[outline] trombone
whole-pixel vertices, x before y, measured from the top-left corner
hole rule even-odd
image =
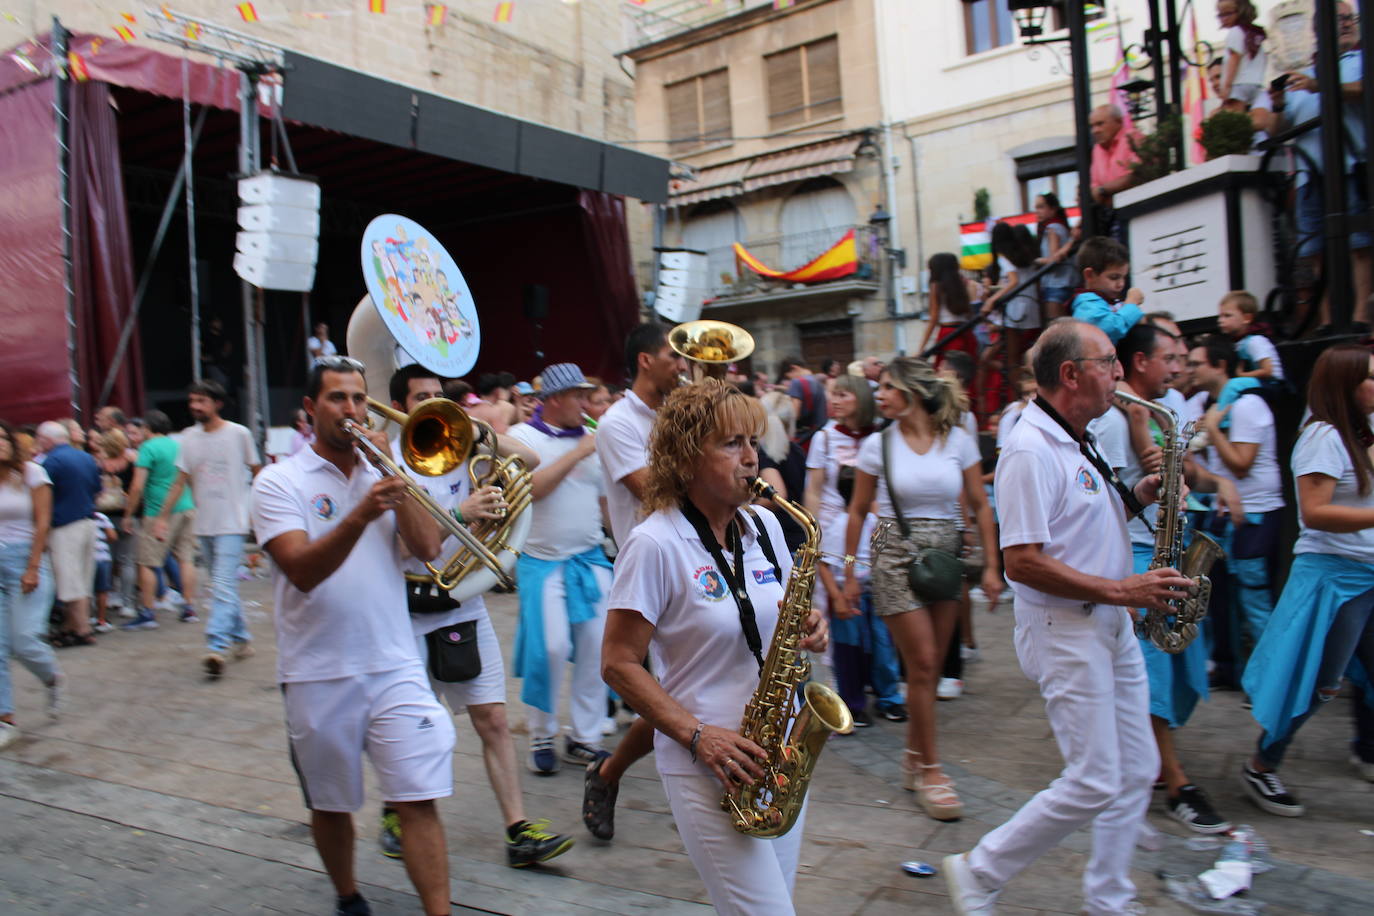
[[[448,399],[437,398],[422,402],[409,416],[369,397],[369,410],[401,425],[400,448],[406,464],[425,476],[441,476],[468,460],[475,444],[494,439],[494,433],[487,424],[472,420],[460,406]],[[496,576],[499,583],[509,589],[515,582],[503,566],[499,557],[478,537],[442,507],[399,466],[388,453],[380,449],[366,436],[364,426],[346,418],[339,426],[353,437],[358,448],[382,474],[401,477],[406,482],[406,490],[439,524],[443,530],[460,541],[459,551],[440,568],[427,561],[424,566],[437,586],[446,591],[453,589],[470,569],[471,563],[454,570],[464,547]],[[533,495],[527,492],[508,495],[508,504],[517,506],[519,512]],[[472,476],[472,465],[483,456],[472,456],[468,472]],[[493,465],[503,460],[493,452]],[[480,424],[476,436],[473,431],[474,424]]]

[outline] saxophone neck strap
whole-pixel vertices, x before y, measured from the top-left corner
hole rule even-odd
[[[781,568],[775,551],[766,527],[752,505],[745,507],[745,511],[752,519],[754,528],[765,556],[773,568],[775,577],[780,584],[783,580]]]
[[[733,568],[726,561],[723,548],[715,536],[704,514],[688,499],[682,504],[681,511],[693,528],[711,557],[728,590],[737,605],[741,626],[747,646],[756,660],[761,672],[764,666],[761,638],[752,601],[747,591],[743,557],[743,539],[738,516],[732,519],[726,531],[726,546],[732,549],[734,563]]]
[[[1086,431],[1081,437],[1076,433],[1065,418],[1042,396],[1037,396],[1034,403],[1038,406],[1057,424],[1063,429],[1078,446],[1081,453],[1115,489],[1122,500],[1128,513],[1133,517],[1139,518],[1153,533],[1153,527],[1144,515],[1145,507],[1137,498],[1132,489],[1127,487],[1116,472],[1097,450],[1094,438],[1091,433]]]

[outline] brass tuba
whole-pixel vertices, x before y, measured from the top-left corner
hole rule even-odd
[[[755,349],[754,339],[748,332],[736,325],[716,320],[697,320],[676,325],[668,333],[668,344],[674,351],[693,364],[692,377],[682,377],[684,385],[706,377],[722,379],[729,364],[748,357]]]
[[[721,803],[736,831],[760,838],[773,838],[787,833],[797,821],[817,759],[831,733],[848,734],[853,728],[852,713],[834,690],[810,678],[810,662],[800,645],[810,613],[820,540],[820,528],[813,516],[804,508],[779,496],[764,480],[755,477],[752,488],[756,497],[771,500],[803,527],[807,537],[797,551],[774,632],[755,693],[745,707],[739,733],[760,746],[768,755],[762,766],[765,774],[752,785],[741,784],[726,791]],[[798,691],[802,700],[798,710]]]
[[[445,398],[422,402],[409,416],[369,397],[369,411],[401,426],[399,445],[404,463],[419,474],[437,477],[465,464],[472,490],[492,484],[501,488],[508,508],[502,518],[479,520],[464,526],[427,496],[420,484],[410,479],[407,489],[457,543],[451,555],[441,565],[427,564],[428,578],[458,601],[468,600],[497,586],[508,588],[514,584],[513,568],[528,534],[533,515],[528,510],[533,500],[531,475],[517,456],[500,456],[496,451],[496,435],[488,424],[470,417],[458,404]],[[396,344],[369,297],[364,297],[354,310],[347,331],[348,352],[363,362],[369,390],[385,390],[395,369],[411,361]],[[385,472],[410,477],[387,455],[379,454],[359,431],[353,431],[359,446]]]

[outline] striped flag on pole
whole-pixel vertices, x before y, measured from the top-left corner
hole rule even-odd
[[[254,4],[250,2],[243,2],[236,5],[236,10],[244,21],[250,23],[259,21],[259,17],[256,11]]]
[[[493,16],[493,21],[499,23],[506,23],[511,21],[513,12],[514,3],[508,1],[498,3]]]
[[[429,4],[427,7],[427,21],[430,26],[442,26],[445,22],[447,11],[447,7],[442,4]]]
[[[125,42],[133,41],[135,37],[133,31],[126,26],[122,25],[117,25],[112,28],[118,36]]]
[[[373,14],[384,14],[386,11],[386,0],[369,0],[368,4],[369,12]]]

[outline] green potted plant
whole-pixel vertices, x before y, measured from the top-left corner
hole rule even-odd
[[[1245,113],[1221,109],[1202,122],[1200,140],[1208,160],[1231,154],[1243,154],[1249,152],[1253,145],[1254,127],[1250,116]]]
[[[1176,115],[1158,118],[1156,131],[1138,140],[1133,139],[1131,145],[1140,160],[1130,165],[1135,186],[1163,177],[1172,171],[1173,155],[1181,133],[1181,119]]]

